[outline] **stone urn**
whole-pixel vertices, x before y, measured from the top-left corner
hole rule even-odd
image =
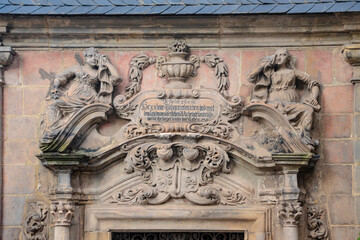
[[[169,83],[164,87],[168,88],[185,89],[190,89],[191,85],[185,82],[190,76],[196,76],[196,71],[195,62],[191,61],[187,61],[186,59],[189,54],[189,50],[187,45],[182,41],[176,41],[168,47],[168,56],[158,63],[158,68],[160,72],[160,76],[168,79]]]

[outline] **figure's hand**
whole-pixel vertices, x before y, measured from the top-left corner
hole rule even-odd
[[[60,80],[56,78],[54,81],[54,85],[53,83],[54,88],[58,88],[60,85]]]
[[[313,106],[317,106],[319,104],[317,100],[318,99],[312,98],[308,98],[303,101],[305,102],[312,105]]]

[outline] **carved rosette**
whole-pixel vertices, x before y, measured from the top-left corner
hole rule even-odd
[[[47,240],[48,238],[47,226],[46,225],[47,223],[48,209],[44,204],[43,202],[39,201],[37,202],[33,202],[29,204],[31,208],[25,220],[24,226],[23,228],[24,238],[27,240]]]
[[[278,206],[278,216],[280,221],[283,226],[297,226],[298,222],[302,215],[302,207],[300,206],[300,202],[280,202]]]
[[[51,205],[51,212],[50,212],[53,218],[53,221],[56,226],[69,226],[71,225],[71,221],[74,216],[75,212],[75,208],[74,203],[66,201],[60,201],[52,204]]]
[[[313,240],[327,240],[329,237],[328,229],[324,221],[321,220],[324,211],[316,207],[309,207],[307,211],[307,227],[309,231],[308,237]]]
[[[245,203],[246,196],[238,191],[234,191],[215,183],[213,178],[220,173],[229,173],[230,169],[229,164],[230,160],[226,152],[220,146],[211,143],[201,144],[189,144],[176,142],[167,144],[155,143],[147,143],[137,146],[130,151],[125,159],[127,166],[125,170],[128,174],[136,172],[141,176],[141,183],[135,186],[123,189],[114,196],[111,202],[121,203],[144,204],[159,204],[164,202],[171,198],[186,198],[192,202],[198,204],[241,204]]]

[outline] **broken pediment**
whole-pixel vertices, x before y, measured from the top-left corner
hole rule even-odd
[[[313,144],[308,127],[311,122],[313,111],[308,111],[310,105],[319,108],[317,101],[318,85],[304,73],[297,72],[290,64],[290,55],[284,50],[277,51],[275,55],[263,59],[249,76],[250,81],[255,83],[251,103],[244,106],[244,100],[237,96],[229,96],[228,68],[223,60],[213,53],[203,56],[189,55],[189,47],[182,41],[176,41],[168,47],[168,55],[155,58],[143,54],[136,56],[130,61],[129,82],[125,95],[112,96],[113,88],[121,79],[115,68],[107,57],[93,48],[84,51],[84,60],[77,55],[78,65],[58,75],[52,74],[45,76],[51,83],[40,125],[40,147],[43,152],[39,157],[46,165],[52,168],[66,167],[85,172],[98,172],[124,161],[127,165],[122,174],[135,174],[134,182],[117,190],[117,198],[111,191],[112,201],[120,203],[144,203],[157,204],[166,202],[170,198],[185,198],[196,204],[244,204],[248,192],[244,194],[238,191],[237,187],[226,186],[216,179],[235,171],[237,164],[247,166],[255,174],[259,168],[271,171],[282,168],[281,156],[287,157],[300,166],[306,166],[312,158]],[[203,65],[214,70],[214,77],[218,82],[218,89],[193,89],[186,79],[197,76],[197,69]],[[141,91],[141,83],[144,69],[152,65],[157,69],[160,76],[166,78],[170,82],[161,89]],[[307,98],[304,103],[281,102],[279,99],[295,98],[295,81],[297,77],[308,84],[314,98]],[[113,114],[123,122],[111,135],[103,135],[98,130],[98,126],[107,119],[108,114]],[[250,127],[253,134],[246,134]]]

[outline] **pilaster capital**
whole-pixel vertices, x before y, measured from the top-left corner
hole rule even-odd
[[[51,214],[53,218],[53,223],[57,226],[69,226],[71,225],[71,221],[74,216],[75,212],[75,206],[73,202],[67,201],[58,201],[52,203],[50,208],[51,210]]]
[[[300,206],[300,202],[294,201],[283,201],[278,204],[277,209],[278,217],[280,221],[280,223],[284,226],[297,226],[298,222],[302,215],[302,207]]]

